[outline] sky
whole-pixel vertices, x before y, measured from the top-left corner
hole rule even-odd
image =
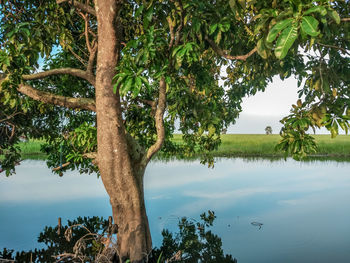
[[[283,81],[278,77],[274,77],[272,83],[268,86],[264,92],[258,92],[256,95],[243,98],[242,111],[239,118],[234,125],[231,125],[228,129],[227,133],[244,134],[264,134],[266,126],[271,126],[274,134],[279,134],[282,125],[279,121],[290,113],[291,105],[296,103],[298,99],[297,91],[298,91],[297,81],[293,76]],[[318,134],[329,134],[325,128],[315,132]]]

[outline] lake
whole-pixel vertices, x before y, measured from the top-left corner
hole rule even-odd
[[[154,245],[159,246],[161,242],[161,229],[177,230],[178,217],[186,216],[196,218],[203,212],[209,209],[215,211],[217,217],[213,231],[222,238],[224,251],[237,258],[239,263],[304,262],[350,262],[350,163],[330,161],[297,162],[291,159],[275,161],[260,159],[253,160],[234,158],[234,159],[217,159],[214,169],[209,169],[195,161],[186,161],[152,162],[147,169],[145,177],[145,189],[146,203]],[[63,223],[79,216],[90,216],[97,215],[107,218],[111,212],[109,201],[100,179],[93,175],[81,175],[76,172],[68,172],[61,178],[51,172],[42,161],[27,160],[17,167],[17,174],[8,178],[0,175],[0,251],[4,247],[20,250],[37,248],[36,238],[46,225],[57,225],[57,217],[62,217]],[[263,223],[262,227],[251,225],[252,221]]]

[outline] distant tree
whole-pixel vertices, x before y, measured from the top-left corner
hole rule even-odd
[[[272,127],[271,126],[267,126],[265,129],[266,136],[267,135],[272,134]]]

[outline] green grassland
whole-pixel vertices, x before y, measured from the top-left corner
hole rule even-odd
[[[264,157],[283,156],[283,152],[276,152],[274,148],[281,138],[279,135],[251,134],[227,134],[221,136],[221,144],[218,150],[212,153],[216,157],[232,157],[236,156],[259,157],[259,156]],[[315,138],[318,145],[318,151],[315,155],[337,156],[350,158],[350,135],[338,135],[336,138],[332,139],[330,135],[314,135]],[[174,137],[174,141],[181,142],[181,135],[177,133]]]
[[[218,150],[213,152],[213,156],[218,157],[278,157],[283,156],[283,153],[274,151],[274,148],[280,139],[280,135],[249,134],[226,134],[221,137],[222,142]],[[314,135],[315,138],[318,145],[318,151],[316,155],[335,157],[346,157],[350,159],[350,135],[340,135],[333,139],[328,135]],[[44,142],[39,140],[33,140],[35,141],[21,142],[19,145],[22,151],[23,157],[25,159],[45,159],[45,155],[40,150],[41,144]],[[175,134],[173,140],[178,143],[181,143],[182,139],[180,134]]]
[[[42,152],[40,151],[41,147],[41,146],[44,142],[40,140],[31,140],[27,142],[23,142],[19,143],[19,146],[21,150],[23,159],[36,159],[41,160],[46,159],[46,155]]]

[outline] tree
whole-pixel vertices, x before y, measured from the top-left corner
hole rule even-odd
[[[108,220],[98,217],[79,217],[72,221],[68,221],[68,225],[52,227],[46,226],[44,230],[39,234],[38,242],[45,244],[44,248],[27,251],[17,251],[14,256],[14,250],[4,248],[0,253],[0,258],[4,259],[13,260],[17,262],[35,262],[39,263],[60,262],[116,262],[115,254],[109,252],[116,250],[113,235],[113,227]],[[172,233],[165,228],[162,232],[163,240],[160,248],[153,248],[153,253],[148,258],[148,263],[157,262],[207,262],[238,263],[231,255],[225,255],[222,246],[221,238],[215,234],[210,230],[216,217],[214,211],[208,211],[208,213],[202,213],[198,221],[193,218],[189,219],[185,217],[179,218],[178,225],[179,229],[177,233]],[[105,244],[112,244],[108,248]]]
[[[266,126],[265,131],[266,135],[272,134],[272,130],[271,126]]]
[[[304,106],[311,105],[320,98],[325,105],[333,105],[334,98],[347,109],[349,65],[347,54],[349,47],[349,1],[278,0],[264,1],[217,0],[213,1],[187,0],[152,1],[130,0],[97,0],[93,1],[51,0],[1,1],[0,47],[1,87],[0,94],[1,108],[12,121],[1,122],[0,126],[5,132],[0,150],[7,158],[0,162],[9,175],[20,158],[19,150],[14,146],[20,133],[26,132],[32,138],[42,137],[48,142],[44,149],[48,154],[48,164],[60,173],[70,169],[78,169],[82,172],[98,171],[110,198],[114,220],[119,225],[118,242],[120,257],[140,263],[151,250],[151,239],[144,202],[143,177],[147,165],[154,155],[160,151],[165,155],[178,154],[182,156],[201,154],[201,161],[213,165],[213,160],[209,153],[219,145],[221,131],[233,123],[241,110],[240,104],[243,97],[264,89],[277,73],[283,79],[294,73],[300,80],[308,78],[302,90],[306,95]],[[297,122],[287,121],[281,148],[291,153],[305,151],[287,138],[295,128],[305,129],[305,120],[298,117]],[[185,144],[177,145],[170,140],[177,120]],[[318,76],[322,87],[316,91],[309,91]],[[37,72],[39,56],[46,58],[42,72]],[[218,85],[222,68],[227,71],[223,86]],[[304,60],[301,48],[311,52],[309,60]],[[328,106],[328,114],[333,114],[339,108]],[[327,70],[336,69],[339,74],[326,75]],[[337,88],[334,92],[327,84]],[[318,124],[327,126],[326,121]],[[314,52],[320,52],[322,59]],[[331,99],[328,95],[337,93]],[[346,119],[343,125],[348,128]]]

